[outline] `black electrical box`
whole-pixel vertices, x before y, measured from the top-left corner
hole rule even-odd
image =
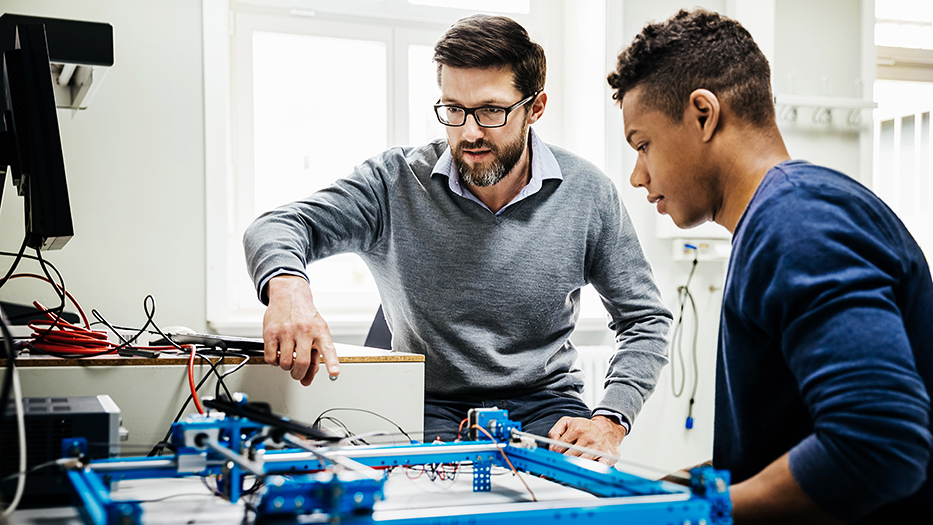
[[[116,456],[119,451],[120,427],[120,410],[109,395],[93,396],[53,397],[32,397],[23,399],[26,443],[27,472],[36,467],[62,458],[62,440],[68,438],[82,437],[86,439],[88,446],[88,456],[92,459],[101,459]],[[70,504],[73,490],[67,477],[59,467],[52,465],[28,473],[20,508],[41,507]],[[18,434],[14,405],[12,399],[8,405],[0,429],[0,491],[5,502],[9,503],[15,494],[20,460]]]

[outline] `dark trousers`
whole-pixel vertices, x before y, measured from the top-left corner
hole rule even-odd
[[[542,391],[533,394],[502,399],[456,398],[441,398],[425,394],[424,418],[424,442],[428,443],[438,439],[447,442],[455,441],[460,424],[467,416],[467,411],[472,408],[495,408],[507,410],[509,420],[522,422],[522,431],[546,437],[549,431],[559,419],[565,416],[591,418],[591,411],[582,400],[574,394],[568,394],[551,391]],[[460,439],[465,439],[468,433],[467,424],[463,423]]]

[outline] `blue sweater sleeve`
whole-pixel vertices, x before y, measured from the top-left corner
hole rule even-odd
[[[790,470],[801,487],[823,509],[844,520],[856,519],[885,503],[912,494],[924,481],[932,447],[929,426],[930,399],[919,373],[896,299],[897,280],[904,272],[899,251],[903,240],[887,219],[876,215],[871,207],[844,194],[812,197],[803,191],[777,206],[760,208],[745,235],[745,245],[751,247],[741,265],[747,287],[743,307],[755,323],[777,341],[813,423],[813,431],[790,451]]]

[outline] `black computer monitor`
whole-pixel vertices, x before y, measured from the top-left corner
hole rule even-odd
[[[57,116],[45,28],[42,24],[16,25],[15,49],[3,52],[0,74],[0,87],[3,91],[0,104],[0,191],[9,171],[20,196],[24,198],[26,244],[32,248],[44,250],[61,249],[74,235],[62,148]]]

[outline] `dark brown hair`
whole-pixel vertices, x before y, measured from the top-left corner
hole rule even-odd
[[[437,65],[438,84],[440,85],[441,69],[444,65],[455,68],[484,68],[508,66],[512,68],[514,86],[525,98],[544,89],[546,74],[546,61],[543,48],[531,40],[526,30],[518,23],[508,17],[477,14],[459,20],[453,24],[435,45],[433,58]]]
[[[770,69],[767,61],[747,30],[734,20],[702,9],[689,11],[682,10],[665,22],[647,24],[627,48],[620,53],[616,70],[608,76],[608,83],[616,90],[612,98],[620,103],[626,93],[639,86],[643,86],[643,101],[649,107],[662,112],[675,122],[682,118],[691,93],[697,89],[707,89],[721,99],[740,118],[758,126],[763,127],[774,121],[774,108],[770,83]]]

